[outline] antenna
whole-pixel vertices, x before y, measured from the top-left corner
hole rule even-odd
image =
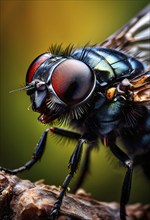
[[[28,90],[27,91],[34,88],[34,86],[33,85],[29,85],[21,88],[19,88],[9,91],[9,93],[12,93],[24,90]]]

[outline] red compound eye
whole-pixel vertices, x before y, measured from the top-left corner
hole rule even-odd
[[[95,83],[95,78],[94,74],[90,68],[84,63],[78,60],[70,59],[68,59],[63,62],[56,67],[52,75],[51,82],[54,90],[60,99],[64,102],[69,105],[74,105],[79,103],[86,99],[90,94],[94,87]]]
[[[51,57],[50,53],[45,53],[39,56],[33,61],[29,67],[28,71],[27,72],[26,79],[26,83],[30,83],[31,82],[36,71],[41,65],[42,63],[50,57]]]

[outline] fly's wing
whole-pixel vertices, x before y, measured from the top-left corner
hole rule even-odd
[[[131,80],[130,81],[130,90],[129,88],[130,93],[130,97],[134,103],[141,103],[139,104],[146,106],[149,110],[150,108],[150,72],[148,72],[150,71],[146,72],[138,76]]]
[[[132,56],[141,61],[144,61],[146,64],[148,68],[147,68],[146,72],[141,75],[138,76],[130,81],[131,96],[131,100],[136,103],[138,103],[145,106],[149,109],[150,109],[150,5],[149,5],[145,8],[135,17],[127,24],[118,31],[112,35],[101,44],[97,46],[99,46],[119,50],[128,55]]]
[[[139,61],[144,61],[147,65],[150,70],[150,5],[149,5],[141,11],[137,16],[132,19],[124,26],[118,31],[112,35],[101,44],[97,46],[105,47],[113,49],[120,50],[124,53],[131,56],[136,57]]]

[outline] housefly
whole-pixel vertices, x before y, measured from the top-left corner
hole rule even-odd
[[[142,11],[126,25],[102,43],[77,49],[69,45],[66,49],[62,49],[61,45],[53,45],[48,52],[43,53],[32,62],[27,72],[26,79],[26,91],[30,98],[33,111],[38,112],[39,114],[38,120],[45,124],[51,124],[55,121],[66,121],[72,129],[78,130],[78,133],[61,128],[51,127],[45,130],[30,161],[20,168],[12,170],[6,168],[0,167],[0,169],[12,174],[19,173],[32,167],[42,157],[46,144],[47,135],[51,132],[64,137],[77,140],[77,144],[69,160],[69,173],[65,179],[51,214],[52,218],[58,218],[62,201],[68,187],[78,167],[81,157],[83,144],[86,143],[86,149],[80,176],[77,184],[76,189],[80,187],[89,169],[89,164],[91,152],[93,148],[98,147],[100,140],[126,168],[126,172],[123,183],[120,202],[120,216],[121,220],[126,220],[126,215],[125,206],[129,199],[133,168],[136,165],[140,165],[146,175],[150,180],[150,78],[150,5]],[[116,138],[120,138],[124,147],[124,152],[116,142]]]

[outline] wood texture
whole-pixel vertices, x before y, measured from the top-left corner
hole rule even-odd
[[[46,185],[41,181],[34,183],[28,180],[22,180],[16,176],[7,174],[4,172],[0,172],[0,220],[46,220],[50,216],[51,210],[59,192],[59,188],[54,186],[50,186]],[[75,195],[68,193],[67,194],[64,199],[61,208],[59,220],[63,220],[67,218],[64,217],[69,217],[74,220],[78,219],[79,220],[119,220],[119,207],[118,203],[111,202],[113,203],[100,202],[95,200],[89,195],[82,190],[79,190],[77,194]],[[150,220],[150,205],[143,206],[140,204],[136,204],[132,205],[127,205],[127,213],[128,215],[127,220]]]

